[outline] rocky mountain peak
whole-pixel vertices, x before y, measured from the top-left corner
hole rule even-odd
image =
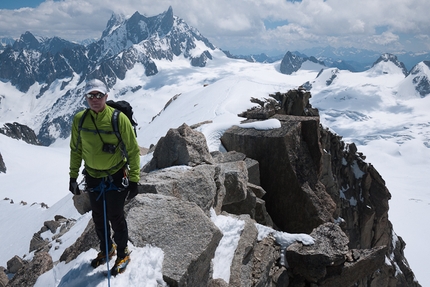
[[[122,24],[125,20],[125,16],[121,14],[119,14],[113,13],[108,21],[105,29],[102,34],[102,38],[106,37],[107,36],[113,32],[118,26],[122,25]]]
[[[40,46],[40,50],[43,52],[48,52],[54,55],[61,52],[65,49],[73,49],[78,47],[81,45],[73,43],[58,37],[54,36],[53,38],[50,38],[45,41],[42,42]]]
[[[169,6],[168,10],[159,16],[163,17],[162,18],[160,22],[159,32],[162,32],[159,34],[163,35],[167,34],[172,28],[173,27],[174,19],[173,10],[171,6]]]
[[[424,61],[419,63],[412,68],[410,72],[411,75],[415,75],[422,72],[425,72],[425,69],[429,69],[430,71],[430,61]]]
[[[103,31],[101,39],[97,42],[91,45],[90,50],[94,51],[91,57],[95,59],[106,59],[116,55],[124,50],[128,49],[133,45],[138,44],[155,36],[155,35],[161,38],[165,37],[173,28],[175,19],[172,7],[171,7],[166,11],[156,16],[148,17],[145,16],[136,11],[131,17],[127,19],[122,15],[113,14],[109,21],[108,21],[106,29]]]
[[[397,56],[394,55],[389,53],[384,53],[378,58],[372,66],[373,67],[374,67],[381,63],[386,63],[391,62],[401,69],[402,73],[406,76],[408,75],[408,71],[404,64],[398,60]]]
[[[409,79],[414,87],[416,92],[421,96],[419,97],[426,97],[429,93],[430,95],[430,81],[429,77],[430,71],[430,61],[423,61],[414,66],[411,70],[407,78],[409,78]]]
[[[304,62],[309,61],[325,66],[324,62],[320,61],[313,56],[309,57],[302,57],[296,54],[289,51],[288,51],[283,58],[281,62],[280,69],[281,73],[289,75],[299,70]]]
[[[38,40],[36,38],[31,32],[27,31],[23,34],[22,34],[20,38],[14,43],[13,47],[15,50],[24,49],[33,49],[35,50],[39,48],[40,44]]]
[[[303,58],[288,51],[283,58],[281,62],[280,69],[281,73],[283,73],[289,75],[301,68],[301,64],[305,61],[304,60]]]

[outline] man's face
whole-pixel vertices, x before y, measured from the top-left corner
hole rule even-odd
[[[106,102],[108,96],[107,94],[103,94],[99,92],[95,91],[91,92],[87,95],[86,96],[89,107],[95,112],[98,113],[104,110]]]

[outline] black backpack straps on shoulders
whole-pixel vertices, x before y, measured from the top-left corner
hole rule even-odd
[[[120,142],[122,142],[122,138],[119,129],[119,115],[121,111],[120,111],[117,109],[115,109],[112,115],[111,123],[113,128],[113,131],[117,137]]]
[[[115,109],[112,115],[111,124],[113,128],[113,131],[117,137],[119,141],[119,147],[123,155],[127,160],[128,162],[128,154],[123,141],[122,140],[121,134],[119,128],[119,116],[121,112],[120,110],[116,109]]]
[[[80,132],[82,129],[83,123],[85,119],[85,118],[88,113],[90,109],[87,108],[82,115],[79,122],[78,128],[78,132]]]
[[[75,152],[78,148],[78,146],[80,142],[81,132],[84,120],[90,109],[86,109],[82,115],[79,121],[78,128],[78,133],[77,142],[75,148]]]

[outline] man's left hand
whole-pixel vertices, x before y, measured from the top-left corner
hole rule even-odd
[[[137,182],[131,182],[130,180],[128,188],[128,193],[127,200],[130,200],[135,197],[138,193],[138,187]]]

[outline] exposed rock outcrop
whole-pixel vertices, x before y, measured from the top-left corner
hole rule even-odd
[[[6,276],[6,271],[3,266],[2,268],[0,265],[0,287],[5,287],[9,281],[9,279],[7,275]]]
[[[7,169],[4,161],[3,158],[2,154],[0,152],[0,173],[6,173]]]
[[[47,252],[53,246],[50,244],[50,240],[44,240],[41,235],[43,233],[49,230],[53,234],[52,241],[60,237],[69,230],[74,224],[76,220],[69,220],[61,216],[56,215],[55,220],[45,221],[43,226],[38,232],[34,234],[32,239],[30,243],[29,252],[36,251],[36,252],[45,251]]]
[[[338,225],[331,223],[325,223],[316,228],[310,235],[315,239],[315,244],[311,246],[305,246],[299,243],[294,243],[287,248],[286,254],[286,258],[292,271],[296,275],[295,277],[303,278],[307,281],[322,286],[354,286],[355,283],[378,270],[383,264],[385,259],[386,247],[375,247],[372,249],[348,250],[348,238]]]
[[[388,217],[388,202],[390,194],[381,176],[357,149],[354,144],[345,144],[341,138],[320,125],[318,114],[308,103],[310,94],[303,90],[273,95],[269,101],[270,109],[262,102],[260,111],[255,109],[246,115],[260,114],[281,121],[280,129],[260,130],[235,126],[226,131],[221,139],[228,153],[209,152],[204,136],[185,124],[176,129],[171,129],[155,146],[152,160],[142,168],[138,195],[126,205],[130,241],[137,247],[156,246],[164,251],[163,278],[170,286],[334,286],[381,286],[385,287],[406,286],[419,286],[403,254],[405,243],[394,232]],[[212,259],[223,235],[212,219],[213,213],[234,218],[244,223],[231,265],[229,282],[213,277]],[[62,254],[60,261],[70,262],[83,252],[99,246],[91,220],[79,239]],[[297,239],[285,242],[279,234],[291,237],[292,233],[310,234],[313,242]],[[274,231],[270,235],[260,238],[260,226]],[[58,224],[48,221],[43,229],[58,230]],[[25,267],[20,268],[13,280],[25,280],[21,272]],[[38,249],[42,255],[50,245]],[[255,121],[255,117],[246,121]]]
[[[342,229],[343,237],[347,238],[345,254],[362,254],[356,258],[366,258],[367,273],[354,272],[364,277],[350,277],[351,282],[357,286],[420,286],[413,277],[403,254],[402,240],[395,234],[388,218],[388,201],[391,196],[382,178],[372,165],[365,162],[365,157],[358,152],[354,144],[345,144],[341,138],[321,126],[317,117],[276,114],[271,117],[281,121],[281,128],[268,131],[241,128],[236,126],[226,131],[221,139],[225,149],[243,153],[259,162],[261,178],[261,186],[267,193],[263,196],[267,209],[276,226],[287,232],[313,232],[326,223],[337,222]],[[362,264],[360,260],[348,262],[344,261],[332,278],[332,273],[320,271],[320,277],[311,276],[302,272],[297,272],[289,279],[296,284],[321,284],[321,286],[349,286],[335,284],[337,276],[345,276],[358,265]],[[407,271],[395,273],[394,268],[399,265]],[[324,254],[326,249],[313,246],[319,254]],[[279,107],[274,110],[282,110],[282,101],[277,100]],[[381,269],[386,277],[381,278]],[[290,266],[291,270],[298,267]]]
[[[22,286],[34,286],[39,276],[49,270],[53,268],[53,262],[51,256],[46,252],[40,252],[35,254],[34,258],[29,262],[25,262],[24,266],[20,268],[12,279],[8,282],[7,287]]]
[[[1,133],[7,136],[15,139],[22,140],[30,144],[39,145],[40,145],[40,142],[39,142],[35,133],[32,129],[25,125],[24,125],[14,122],[13,124],[9,123],[6,123],[3,128],[0,128],[0,133]]]
[[[160,169],[172,166],[180,165],[194,166],[205,163],[211,164],[213,160],[209,152],[205,138],[203,134],[192,130],[188,125],[184,124],[176,129],[170,129],[165,136],[160,139],[155,148],[151,162],[142,169],[145,173],[156,169]]]
[[[173,197],[148,194],[150,195],[140,195],[127,206],[128,214],[127,218],[129,225],[129,237],[135,246],[142,247],[148,244],[157,246],[163,250],[165,254],[163,265],[163,279],[171,286],[207,286],[210,276],[210,264],[222,235],[220,231],[196,204]]]

